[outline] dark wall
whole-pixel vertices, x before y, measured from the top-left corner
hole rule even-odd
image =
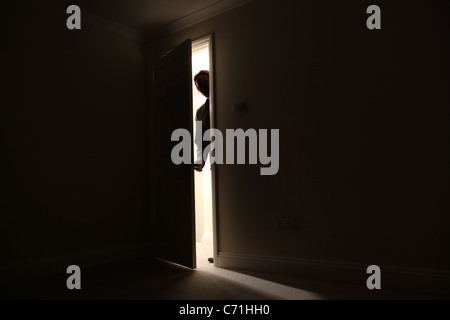
[[[0,31],[2,41],[1,100],[2,161],[0,234],[0,265],[6,269],[30,262],[40,263],[56,257],[75,257],[89,253],[100,262],[105,254],[124,247],[129,248],[146,242],[148,221],[146,190],[147,115],[144,83],[145,74],[142,44],[97,27],[82,19],[82,30],[67,30],[65,9],[58,11],[28,2],[5,6]]]
[[[268,257],[382,265],[401,267],[446,270],[450,269],[450,245],[448,205],[448,140],[444,135],[447,131],[450,81],[448,1],[276,1],[258,0],[152,42],[150,50],[155,58],[188,38],[195,39],[214,32],[215,51],[216,127],[222,131],[235,128],[280,129],[280,172],[274,177],[259,176],[259,165],[217,165],[217,181],[218,249],[220,253],[259,257]],[[366,8],[377,3],[382,9],[382,29],[371,31],[366,28]],[[277,229],[278,220],[285,218],[298,220],[298,229],[289,231]],[[246,102],[249,113],[239,116],[233,113],[233,103]]]

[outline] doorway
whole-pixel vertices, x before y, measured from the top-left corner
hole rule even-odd
[[[214,241],[213,208],[213,191],[212,174],[210,161],[210,157],[208,157],[202,172],[194,172],[195,190],[195,200],[196,252],[197,266],[200,266],[211,263],[208,259],[214,257]],[[192,76],[196,75],[200,70],[208,70],[210,73],[210,110],[213,106],[212,91],[213,87],[212,82],[213,77],[212,70],[212,36],[207,36],[192,42]],[[197,109],[205,103],[206,99],[197,89],[193,82],[193,119],[192,117],[194,132],[195,130],[195,117]],[[212,125],[213,113],[211,109],[210,116]]]

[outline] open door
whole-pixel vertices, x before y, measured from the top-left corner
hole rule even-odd
[[[155,156],[156,190],[156,213],[154,231],[155,257],[191,268],[196,268],[195,235],[194,190],[194,171],[192,165],[183,164],[175,165],[171,159],[171,151],[178,141],[171,142],[172,131],[181,128],[188,129],[191,134],[191,145],[193,145],[192,102],[191,40],[187,40],[179,46],[165,55],[153,65],[154,104],[156,120],[155,124],[156,144]],[[192,148],[191,149],[191,164],[193,159]]]

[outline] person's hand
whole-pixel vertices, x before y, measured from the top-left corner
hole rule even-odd
[[[198,172],[202,172],[202,170],[205,164],[205,161],[202,159],[197,159],[199,160],[195,161],[194,166],[194,170]]]

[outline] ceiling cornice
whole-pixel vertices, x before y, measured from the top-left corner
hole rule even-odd
[[[143,42],[148,42],[165,35],[173,33],[181,30],[240,6],[252,1],[254,0],[223,0],[213,4],[153,30],[147,33],[142,32],[134,28],[129,27],[92,13],[85,9],[81,8],[81,15],[82,23],[88,23],[113,32],[136,41]],[[66,14],[66,7],[62,2],[50,0],[49,1],[27,0],[28,2],[48,8],[61,14]]]
[[[115,22],[106,18],[96,15],[81,7],[81,20],[82,22],[81,27],[83,30],[83,23],[88,23],[123,36],[141,42],[145,41],[145,35],[138,30]],[[34,0],[25,0],[32,4],[49,9],[60,14],[67,15],[66,11],[67,7],[62,2],[58,1],[50,0],[46,1]]]
[[[151,41],[162,36],[176,32],[184,29],[203,21],[211,18],[218,15],[253,1],[254,0],[222,0],[211,5],[183,17],[153,30],[146,35],[146,41]]]

